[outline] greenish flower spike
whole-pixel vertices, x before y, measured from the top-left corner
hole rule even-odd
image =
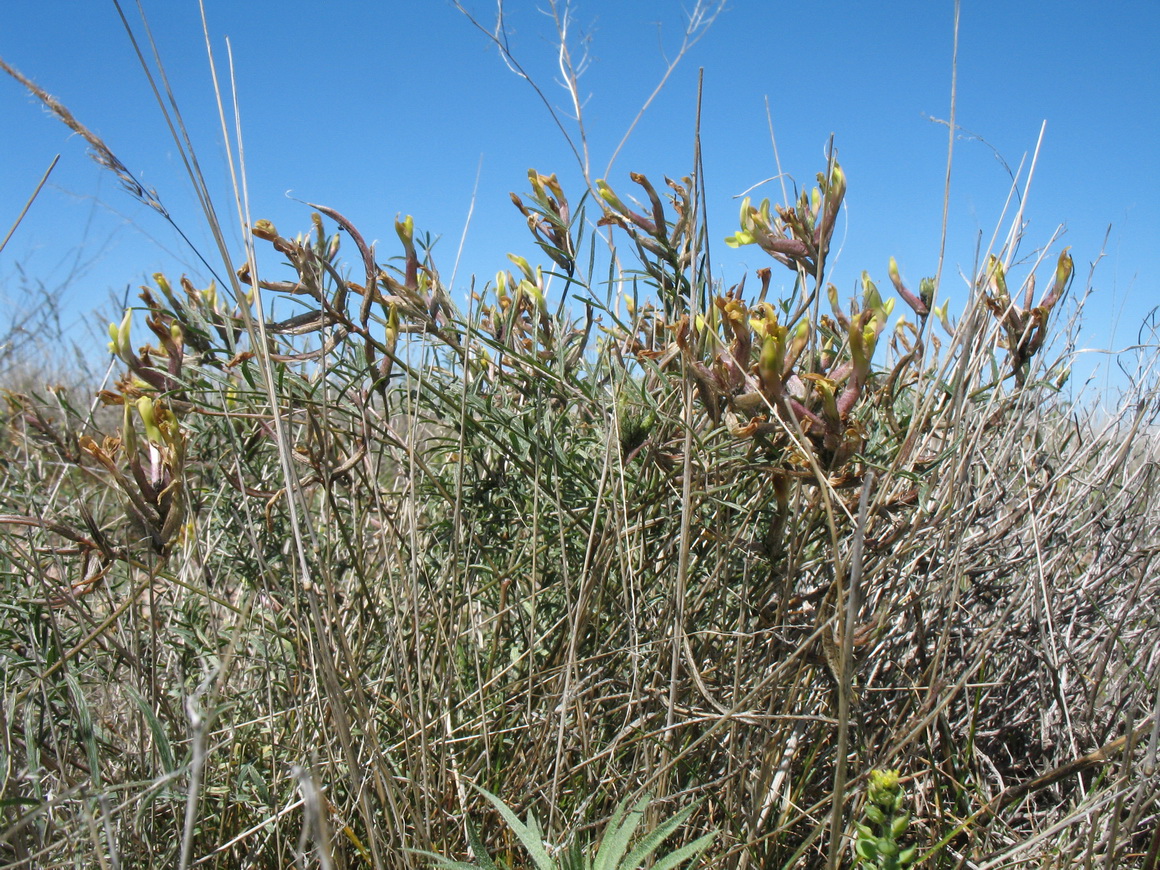
[[[905,798],[898,770],[875,770],[870,772],[866,806],[864,812],[865,822],[856,825],[858,836],[855,844],[856,866],[881,870],[905,870],[917,861],[917,846],[902,847],[901,841],[906,834],[910,820],[909,813],[902,809]]]

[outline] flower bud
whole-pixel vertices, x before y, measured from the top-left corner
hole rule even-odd
[[[1010,300],[1006,284],[1004,267],[1001,261],[993,255],[988,256],[987,272],[990,277],[989,282],[995,291],[996,300],[1005,307],[1009,304]]]
[[[144,425],[146,437],[151,443],[159,445],[165,442],[161,431],[158,427],[154,404],[151,398],[147,396],[141,396],[136,403],[136,407]]]
[[[414,222],[412,215],[407,215],[401,222],[396,218],[395,225],[396,232],[406,248],[410,250],[413,244]]]
[[[536,274],[526,259],[517,255],[509,253],[507,256],[509,260],[519,267],[528,281],[531,282],[536,280]]]
[[[164,295],[168,298],[172,298],[171,288],[164,274],[158,272],[153,275],[154,280]]]
[[[109,351],[127,361],[132,354],[130,339],[132,311],[127,309],[119,326],[109,323],[109,334],[113,340],[109,344]]]
[[[265,219],[256,221],[252,228],[252,234],[256,237],[265,240],[270,241],[277,238],[278,234],[276,229],[272,222]]]
[[[533,168],[529,168],[527,175],[535,196],[541,201],[546,198],[544,188],[542,181],[543,177]]]
[[[834,161],[833,168],[830,180],[830,189],[828,193],[839,198],[843,197],[846,191],[847,184],[846,177],[838,162]]]
[[[887,857],[892,857],[897,856],[900,850],[898,844],[891,839],[886,837],[881,837],[876,840],[876,845],[879,853]]]
[[[932,305],[935,294],[935,284],[934,279],[927,277],[920,280],[920,298],[928,308]]]
[[[614,209],[622,214],[627,212],[628,210],[623,203],[602,178],[595,181],[597,192],[604,201]]]
[[[875,838],[870,837],[863,839],[859,839],[856,845],[856,854],[865,862],[869,863],[875,861],[878,856]]]
[[[780,360],[781,354],[777,337],[771,334],[767,334],[764,339],[759,361],[759,372],[764,388],[769,389],[772,385],[780,382]]]
[[[389,308],[386,329],[386,335],[388,347],[392,352],[396,346],[400,330],[398,308],[395,303],[390,303]]]
[[[873,310],[878,309],[882,307],[882,301],[880,295],[876,286],[870,278],[868,272],[863,271],[861,279],[862,283],[864,303],[866,308]]]
[[[940,306],[934,308],[933,311],[946,332],[953,335],[953,328],[949,322],[948,313],[949,299]]]

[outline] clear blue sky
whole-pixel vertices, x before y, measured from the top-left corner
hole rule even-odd
[[[507,194],[527,190],[527,168],[558,173],[574,199],[584,190],[570,150],[531,88],[507,70],[486,38],[447,2],[207,2],[209,28],[222,69],[227,36],[233,46],[254,218],[269,217],[285,235],[309,228],[309,210],[290,196],[335,207],[379,243],[380,262],[398,252],[391,223],[397,214],[414,214],[417,229],[441,235],[436,262],[448,281],[479,171],[475,209],[456,283],[457,299],[472,273],[486,281],[514,251],[535,260],[536,250]],[[876,3],[733,1],[688,55],[645,116],[608,177],[620,193],[630,192],[629,170],[657,180],[691,171],[697,68],[705,68],[702,140],[715,273],[729,285],[767,260],[756,247],[733,252],[720,241],[736,229],[738,194],[776,173],[765,109],[768,98],[782,166],[798,183],[812,184],[832,132],[849,181],[848,210],[837,231],[842,250],[829,275],[845,297],[864,268],[885,287],[887,258],[895,255],[909,284],[936,271],[948,129],[929,119],[949,117],[953,0]],[[1062,224],[1077,265],[1077,296],[1111,226],[1105,258],[1097,269],[1082,344],[1105,348],[1132,344],[1143,317],[1160,301],[1158,177],[1160,2],[965,2],[962,9],[958,74],[958,124],[985,142],[963,138],[956,143],[944,292],[959,313],[965,292],[958,270],[970,271],[979,241],[990,242],[1011,183],[998,153],[1013,170],[1033,151],[1043,120],[1047,130],[1024,218],[1029,222],[1021,252],[1030,257]],[[158,270],[203,281],[203,271],[175,233],[87,157],[85,146],[7,76],[0,78],[0,230],[5,232],[54,155],[62,155],[48,185],[0,258],[0,306],[14,312],[39,288],[61,298],[72,322],[78,323]],[[112,3],[42,0],[5,6],[0,21],[0,55],[65,103],[146,185],[155,187],[179,223],[206,253],[214,250],[172,143]],[[600,177],[613,149],[680,43],[688,3],[575,0],[575,32],[590,37],[590,63],[581,81],[594,176]],[[239,240],[196,1],[144,0],[145,9],[223,217]],[[553,32],[544,0],[508,0],[512,49],[559,107],[567,108],[567,95],[556,84]],[[494,17],[495,3],[465,0],[485,23]],[[753,193],[780,200],[780,185],[771,182]],[[123,8],[141,33],[134,3]]]

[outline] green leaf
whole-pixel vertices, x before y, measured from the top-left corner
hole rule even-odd
[[[408,853],[422,856],[431,859],[431,866],[443,868],[447,868],[447,870],[488,870],[495,867],[494,863],[489,862],[487,865],[477,865],[464,862],[454,861],[445,857],[429,851],[414,849],[408,849]]]
[[[409,853],[423,856],[432,859],[433,866],[444,868],[448,870],[501,870],[488,855],[478,836],[477,831],[468,818],[466,824],[467,839],[472,851],[481,863],[474,864],[452,860],[433,852],[416,849],[406,849]]]
[[[144,699],[132,686],[126,685],[125,689],[133,699],[145,720],[160,756],[163,769],[166,774],[174,772],[177,767],[171,743],[162,725],[151,706]]]
[[[592,859],[584,853],[584,851],[580,844],[573,842],[560,856],[560,870],[593,870]]]
[[[595,857],[594,870],[616,870],[618,863],[628,849],[629,842],[643,818],[650,799],[646,795],[633,808],[625,819],[627,798],[618,804],[605,830],[600,847]]]
[[[99,789],[103,786],[100,770],[100,762],[101,758],[96,739],[91,712],[84,694],[79,682],[71,671],[65,671],[63,678],[74,703],[78,720],[75,727],[78,738],[85,748],[90,768],[90,774],[94,788]]]
[[[467,837],[470,848],[480,862],[479,867],[483,870],[500,870],[487,853],[486,849],[481,841],[476,828],[468,817],[465,822]]]
[[[535,863],[537,870],[557,870],[555,863],[545,849],[540,828],[533,814],[529,811],[528,824],[523,823],[514,812],[497,796],[477,785],[471,785],[491,802],[513,831]]]
[[[683,862],[695,858],[708,848],[716,836],[716,832],[710,832],[679,849],[658,861],[651,870],[671,870]]]
[[[619,870],[634,870],[642,864],[685,820],[696,808],[696,804],[691,804],[644,836],[620,866]]]

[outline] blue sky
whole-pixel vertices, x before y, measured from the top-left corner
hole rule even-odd
[[[478,178],[475,207],[456,280],[457,299],[473,273],[482,281],[509,265],[505,253],[538,254],[507,193],[527,191],[527,168],[557,173],[574,200],[584,190],[572,152],[530,86],[508,71],[484,35],[448,2],[205,2],[220,70],[226,66],[225,37],[233,45],[253,216],[272,219],[284,235],[309,228],[309,209],[290,197],[325,204],[349,216],[385,259],[398,252],[392,224],[397,214],[414,214],[417,229],[442,236],[435,258],[448,281]],[[619,193],[632,192],[628,172],[677,177],[691,171],[697,70],[704,67],[702,143],[715,274],[729,285],[767,261],[757,248],[730,251],[721,240],[735,231],[740,193],[777,173],[765,107],[768,99],[782,169],[800,184],[812,184],[832,132],[848,180],[847,211],[837,230],[841,251],[828,276],[847,297],[863,269],[887,287],[886,262],[893,254],[911,286],[937,267],[947,141],[949,107],[953,12],[952,0],[872,4],[733,0],[678,67],[613,166],[609,179]],[[1141,321],[1158,302],[1160,219],[1157,171],[1160,3],[967,2],[962,5],[958,73],[958,126],[942,292],[959,312],[978,245],[988,245],[1007,200],[1011,171],[1030,158],[1044,120],[1047,127],[1024,217],[1029,223],[1020,253],[1032,258],[1062,225],[1065,233],[1038,277],[1043,288],[1061,243],[1073,248],[1079,295],[1111,225],[1105,256],[1096,271],[1081,344],[1101,349],[1134,343]],[[116,179],[89,160],[83,143],[6,76],[0,79],[0,224],[5,232],[55,154],[62,156],[47,185],[0,258],[0,305],[12,313],[41,291],[59,298],[72,326],[104,322],[90,315],[159,271],[204,283],[204,270],[168,225],[119,189]],[[4,7],[0,55],[64,103],[162,200],[203,252],[214,250],[181,163],[112,3],[43,0]],[[611,153],[680,45],[686,3],[577,0],[572,9],[576,37],[588,37],[589,63],[581,81],[593,176],[601,177]],[[197,5],[189,0],[145,0],[143,4],[223,219],[239,240]],[[558,79],[547,0],[508,0],[512,50],[558,108],[569,106]],[[495,3],[464,0],[484,23],[493,21]],[[752,193],[780,201],[780,184],[771,181]],[[142,33],[135,3],[122,3],[131,23]]]

